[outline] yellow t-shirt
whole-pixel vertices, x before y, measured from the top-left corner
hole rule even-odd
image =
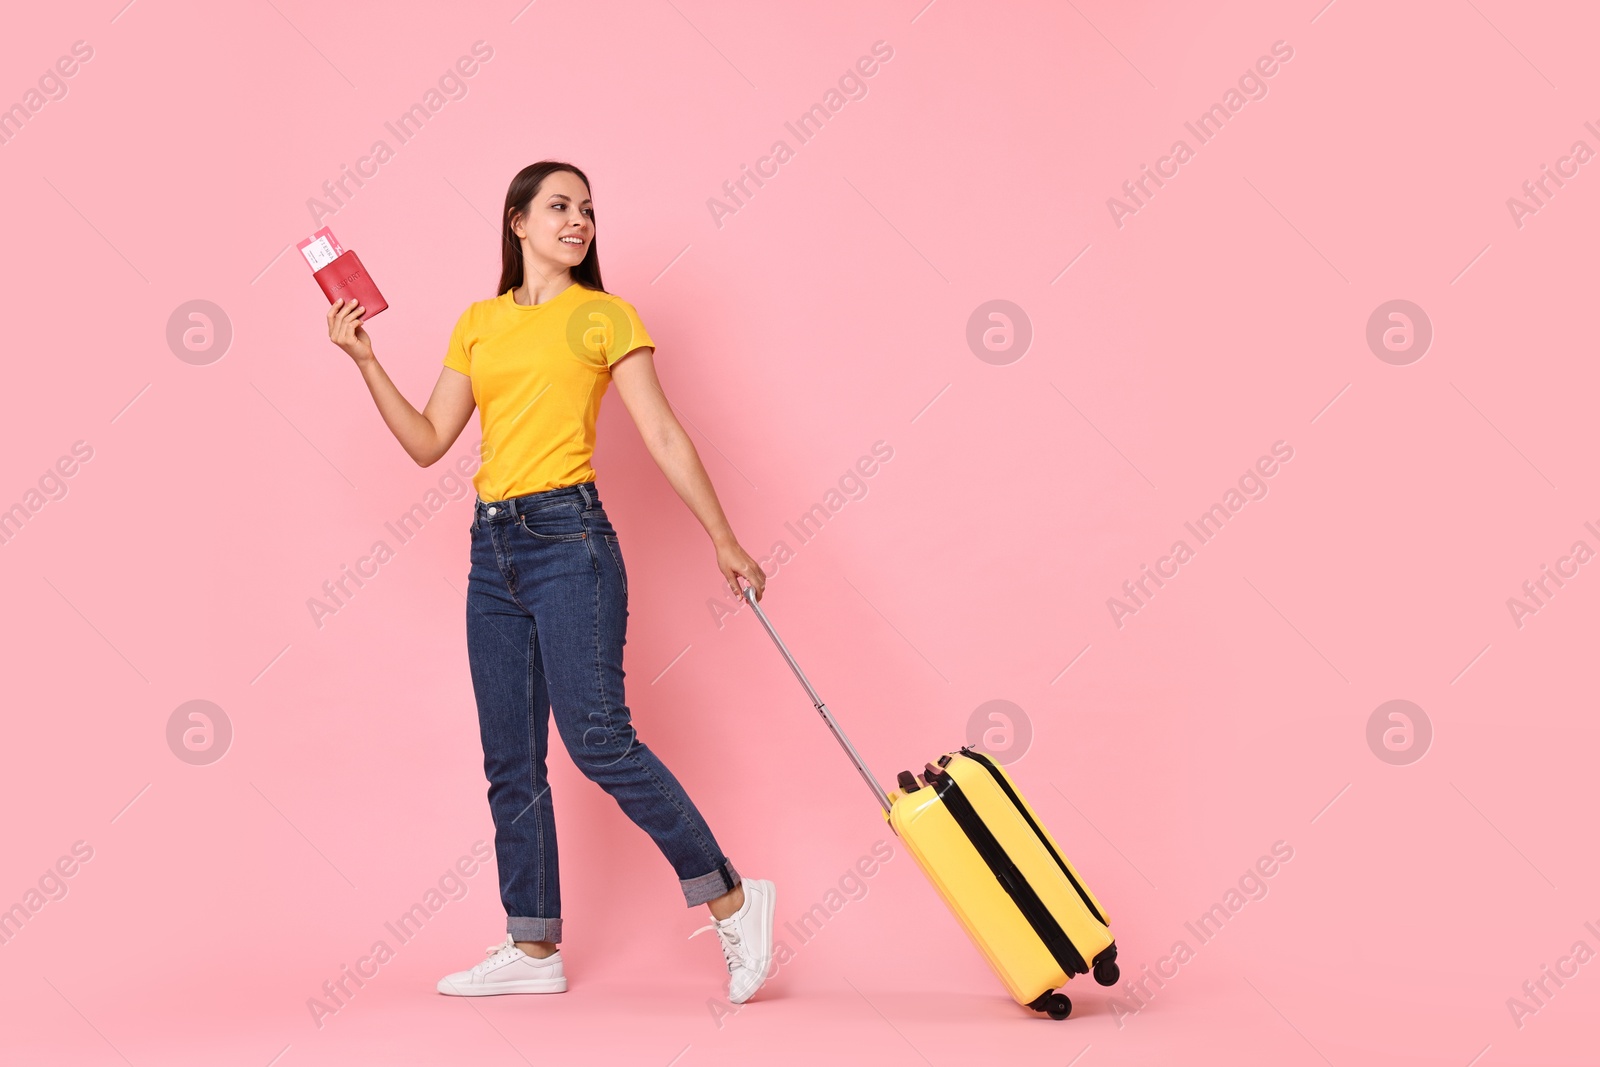
[[[444,365],[470,376],[482,431],[484,461],[473,479],[479,499],[489,502],[595,480],[591,461],[600,402],[610,382],[610,366],[638,347],[655,347],[635,308],[621,298],[574,283],[558,295],[537,306],[516,304],[510,290],[493,299],[475,302],[461,315],[450,337]]]

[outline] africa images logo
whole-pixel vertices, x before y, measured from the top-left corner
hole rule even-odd
[[[1169,180],[1178,177],[1182,167],[1195,157],[1198,147],[1208,143],[1222,132],[1226,124],[1241,111],[1249,101],[1265,99],[1269,91],[1267,81],[1294,57],[1294,48],[1281,39],[1273,43],[1270,56],[1262,55],[1237,80],[1237,88],[1230,86],[1217,101],[1191,121],[1184,121],[1184,128],[1196,139],[1193,147],[1183,138],[1175,139],[1167,154],[1157,158],[1154,167],[1141,163],[1141,176],[1124,181],[1122,188],[1126,201],[1115,196],[1108,197],[1106,204],[1111,220],[1119,230],[1124,227],[1126,217],[1136,215]]]
[[[586,363],[612,363],[634,347],[634,333],[630,317],[615,298],[603,296],[585,301],[569,315],[566,326],[566,339],[570,351]]]

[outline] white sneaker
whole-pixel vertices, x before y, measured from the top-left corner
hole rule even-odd
[[[729,972],[729,1002],[737,1004],[747,1001],[767,979],[773,958],[775,905],[775,885],[771,880],[741,879],[745,899],[740,909],[727,919],[714,922],[691,933],[690,938],[713,928],[717,931]]]
[[[494,995],[512,993],[553,993],[566,991],[567,986],[559,949],[547,958],[536,959],[523,952],[509,934],[504,942],[486,948],[487,958],[469,970],[453,973],[441,979],[436,986],[438,992],[449,995],[466,996]]]

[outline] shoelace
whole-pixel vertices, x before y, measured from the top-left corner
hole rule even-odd
[[[496,960],[499,955],[509,948],[515,948],[515,944],[508,936],[507,940],[487,947],[486,952],[487,958],[474,967],[473,973],[478,974],[485,973]]]
[[[717,931],[730,975],[738,966],[746,963],[744,947],[736,925],[730,920],[724,920],[728,925],[724,926],[721,922],[714,922],[697,930],[689,935],[689,939],[709,930]]]

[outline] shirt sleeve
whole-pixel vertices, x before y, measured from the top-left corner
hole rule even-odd
[[[624,356],[641,347],[654,348],[654,342],[644,325],[635,307],[627,301],[617,298],[613,301],[617,313],[611,316],[611,336],[604,353],[607,366],[613,365]]]
[[[443,364],[448,367],[470,376],[471,370],[471,355],[467,344],[468,324],[471,310],[469,307],[459,318],[451,334]]]

